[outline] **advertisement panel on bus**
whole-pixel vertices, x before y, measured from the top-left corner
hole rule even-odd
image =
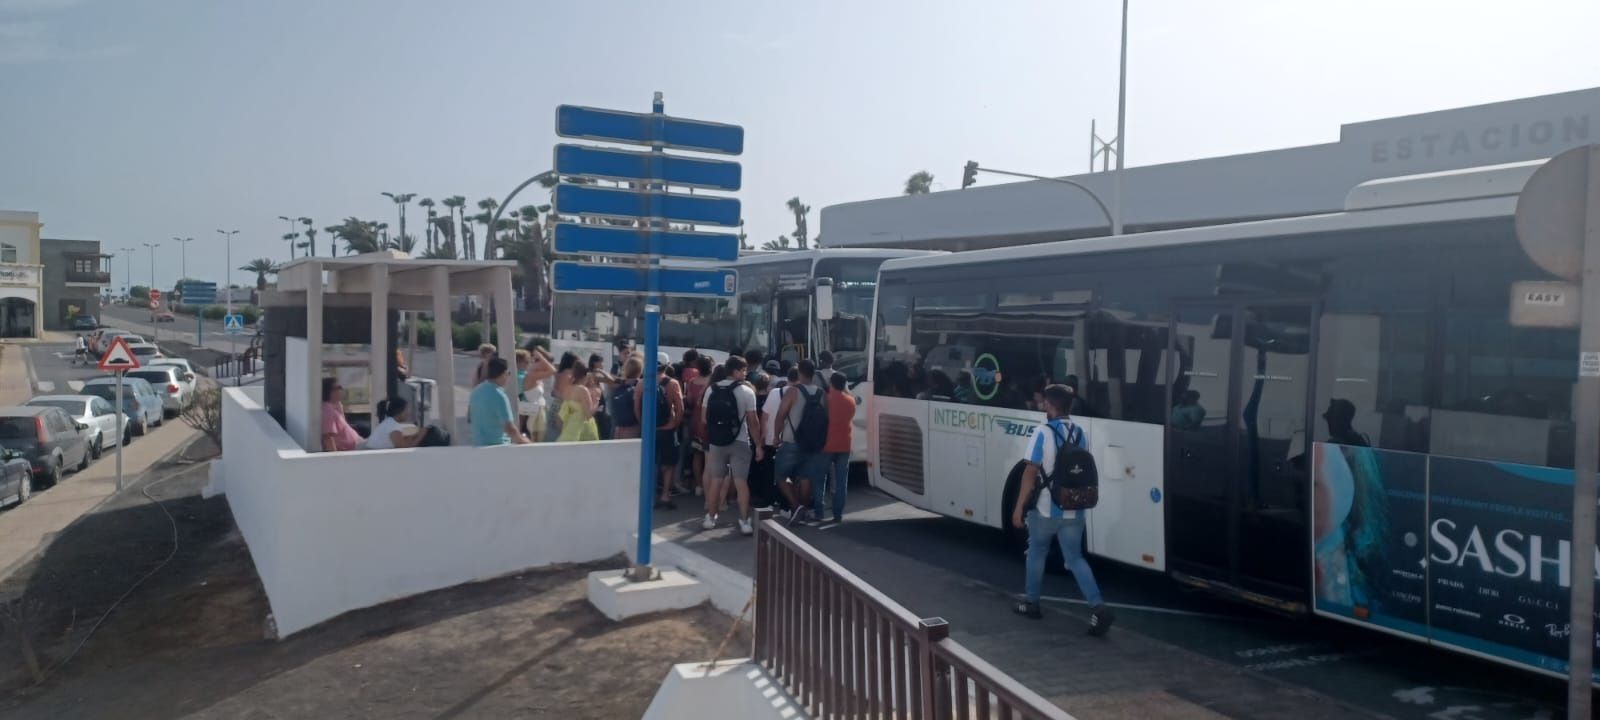
[[[1570,588],[1572,471],[1554,468],[1318,443],[1314,448],[1317,472],[1313,501],[1315,604],[1317,613],[1362,623],[1551,673],[1564,674],[1570,632],[1568,602]]]

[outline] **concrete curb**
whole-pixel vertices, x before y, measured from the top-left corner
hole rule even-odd
[[[659,535],[652,534],[652,566],[662,567],[673,566],[703,582],[709,590],[711,604],[725,614],[736,618],[743,610],[754,592],[754,583],[752,578],[713,560],[680,544],[666,540]],[[637,534],[630,534],[627,553],[630,560],[634,559]]]

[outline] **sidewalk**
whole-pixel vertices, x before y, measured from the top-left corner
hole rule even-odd
[[[0,582],[8,577],[19,567],[48,547],[55,537],[80,517],[94,509],[116,492],[116,464],[114,447],[83,471],[68,475],[55,487],[36,492],[28,502],[0,513]],[[175,417],[123,449],[124,485],[128,484],[164,459],[179,451],[199,434]],[[2,348],[0,352],[0,399],[9,404],[19,371],[14,348]],[[26,371],[20,371],[22,393],[27,391]]]
[[[0,344],[0,406],[15,406],[25,402],[33,395],[27,367],[27,353],[23,344],[8,342]]]

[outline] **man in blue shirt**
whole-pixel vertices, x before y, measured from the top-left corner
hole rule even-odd
[[[1039,604],[1043,576],[1051,540],[1059,542],[1065,562],[1091,609],[1089,634],[1099,636],[1109,630],[1115,615],[1106,607],[1091,569],[1083,555],[1082,543],[1086,525],[1086,510],[1066,510],[1054,504],[1049,492],[1034,493],[1044,482],[1044,470],[1055,466],[1059,448],[1066,442],[1085,449],[1089,446],[1085,432],[1067,417],[1075,396],[1066,385],[1055,384],[1046,387],[1043,392],[1047,421],[1035,430],[1025,459],[1026,465],[1012,518],[1014,527],[1026,526],[1028,533],[1028,547],[1026,555],[1025,599],[1013,607],[1016,613],[1034,619],[1042,618]]]
[[[480,447],[513,444],[525,444],[529,442],[516,425],[516,417],[512,410],[509,398],[501,384],[508,371],[508,362],[503,358],[496,356],[487,361],[484,379],[470,392],[468,412],[473,444]]]

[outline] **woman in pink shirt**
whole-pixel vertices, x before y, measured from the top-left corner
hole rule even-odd
[[[356,450],[362,440],[359,434],[351,427],[346,418],[342,402],[344,398],[343,387],[333,378],[324,378],[322,382],[322,450],[327,452]]]

